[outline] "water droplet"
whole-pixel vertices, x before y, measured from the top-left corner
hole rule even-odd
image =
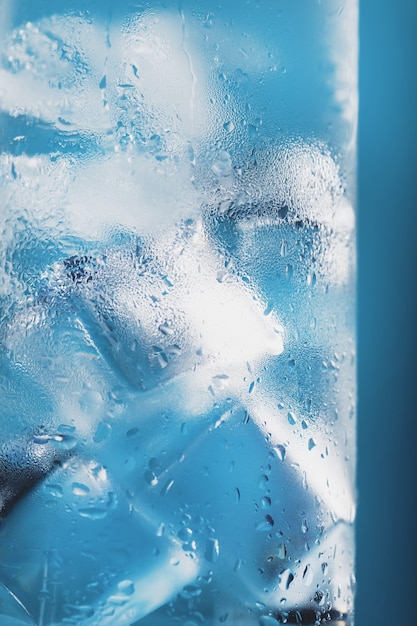
[[[315,272],[309,272],[308,276],[307,277],[307,284],[308,286],[312,286],[314,287],[316,283],[316,276]]]
[[[161,523],[158,528],[156,534],[159,537],[163,536],[163,535],[165,531],[165,527],[164,523]]]
[[[323,562],[321,565],[321,567],[323,575],[327,575],[328,571],[328,564],[327,562]]]
[[[225,412],[225,413],[221,415],[221,417],[217,419],[213,426],[215,430],[216,429],[220,427],[228,418],[230,416],[230,412]]]
[[[235,563],[233,569],[234,572],[238,572],[241,568],[242,564],[242,560],[239,558],[238,558]]]
[[[186,585],[183,589],[180,595],[186,599],[191,599],[197,597],[201,594],[202,590],[201,588],[195,585]]]
[[[217,176],[221,178],[230,176],[233,170],[231,158],[229,153],[225,151],[221,151],[212,166],[212,170]]]
[[[209,562],[213,563],[217,561],[219,555],[220,549],[218,539],[212,538],[214,539],[208,539],[206,543],[206,547],[204,555],[205,559]]]
[[[285,560],[287,556],[287,552],[286,545],[283,543],[282,542],[277,551],[277,557],[281,560]]]
[[[307,534],[308,530],[308,525],[307,520],[303,520],[301,526],[301,530],[303,534]]]
[[[235,127],[232,121],[229,121],[225,123],[224,122],[223,126],[226,131],[227,132],[229,133],[233,131]]]
[[[99,88],[102,90],[106,88],[106,75],[103,75],[103,76],[99,84]]]
[[[162,369],[164,369],[170,363],[166,354],[162,349],[157,346],[153,346],[153,350],[150,355],[151,360],[155,363]]]
[[[268,485],[269,480],[268,476],[264,474],[265,475],[262,475],[258,483],[258,485],[259,489],[263,490],[267,488],[267,483]]]
[[[287,256],[288,252],[288,245],[286,240],[281,240],[280,247],[280,256],[283,257]]]
[[[172,335],[174,332],[173,328],[167,324],[165,323],[160,325],[159,325],[158,329],[163,335],[168,336]]]
[[[294,576],[293,572],[289,569],[285,569],[279,576],[279,588],[283,590],[288,590],[289,587],[293,581],[294,580]]]
[[[313,599],[318,605],[322,606],[325,602],[325,595],[323,591],[321,590],[317,590],[315,594]]]
[[[284,461],[285,458],[286,450],[285,446],[279,444],[274,447],[274,451],[276,455],[280,461]]]
[[[290,411],[287,416],[289,424],[291,425],[295,425],[297,421],[297,418],[294,413]]]
[[[267,615],[265,616],[261,616],[259,620],[259,625],[262,626],[276,626],[280,623],[272,616]]]
[[[82,410],[86,413],[93,413],[97,411],[102,407],[103,403],[103,399],[101,395],[98,391],[88,390],[80,397],[79,401],[79,405]]]
[[[79,496],[87,496],[90,490],[89,487],[81,483],[74,482],[73,484],[72,482],[72,491],[74,495]]]
[[[133,582],[130,580],[124,580],[120,582],[119,582],[117,586],[118,590],[125,595],[129,596],[133,595],[135,591],[135,587]]]
[[[107,515],[107,510],[105,509],[100,508],[96,507],[89,507],[91,508],[87,508],[79,509],[78,511],[80,516],[86,518],[90,519],[94,521],[104,519]]]
[[[212,381],[215,387],[220,390],[224,390],[228,386],[230,381],[228,376],[224,374],[220,374],[222,375],[217,375],[212,378]]]
[[[256,530],[264,532],[271,530],[275,523],[272,517],[268,514],[267,514],[262,521],[257,524],[256,529]]]
[[[315,440],[314,438],[310,438],[308,442],[308,450],[311,450],[317,445]]]
[[[309,586],[312,584],[314,576],[313,577],[313,572],[312,568],[310,564],[309,564],[305,567],[302,578],[304,586]]]
[[[117,606],[123,606],[128,600],[128,599],[125,595],[113,594],[115,595],[111,595],[108,599],[108,603]]]
[[[55,497],[60,498],[63,496],[63,490],[61,485],[55,484],[46,484],[45,487],[48,492],[48,494]]]
[[[169,479],[163,488],[162,488],[161,492],[161,496],[165,496],[169,491],[172,487],[174,483],[174,481],[175,480],[171,479],[170,480]]]
[[[156,469],[160,468],[160,464],[157,458],[155,457],[151,457],[148,462],[148,467],[153,471],[158,470]]]
[[[240,501],[240,497],[241,497],[239,488],[237,487],[235,488],[236,498],[236,503],[237,505]]]
[[[111,432],[111,425],[105,422],[100,422],[97,427],[96,431],[94,435],[93,440],[95,443],[99,443],[103,441],[108,438]]]
[[[285,219],[288,213],[288,207],[287,205],[283,205],[278,211],[278,217],[281,219]]]
[[[271,507],[271,498],[264,496],[261,500],[261,505],[263,509],[267,509]]]
[[[187,528],[182,528],[178,533],[178,537],[183,541],[189,541],[193,533],[193,532],[190,528],[186,527]]]
[[[158,483],[158,478],[155,473],[150,470],[147,470],[144,474],[144,478],[147,483],[152,486],[156,486]]]
[[[37,435],[33,436],[33,442],[36,444],[43,445],[48,443],[50,439],[50,437],[51,436],[42,434],[43,435]]]
[[[62,450],[71,450],[77,445],[77,441],[76,437],[71,436],[58,434],[51,437],[50,440],[53,446]]]
[[[307,421],[303,419],[301,422],[301,426],[303,430],[304,430],[308,429],[309,425]]]
[[[74,433],[76,429],[75,426],[66,424],[60,424],[57,430],[57,432],[63,434],[67,434]]]

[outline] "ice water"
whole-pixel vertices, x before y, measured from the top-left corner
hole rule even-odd
[[[1,262],[0,271],[0,626],[201,626],[273,626],[277,624],[353,624],[355,492],[354,183],[356,99],[356,2],[286,0],[215,3],[210,0],[136,2],[124,0],[0,3],[0,77]]]

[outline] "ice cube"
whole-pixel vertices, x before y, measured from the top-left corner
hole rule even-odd
[[[272,275],[277,265],[278,275],[288,273],[288,266],[294,271],[303,272],[305,281],[310,270],[325,283],[340,286],[352,280],[353,236],[355,218],[351,202],[346,198],[339,168],[327,147],[319,142],[298,141],[260,148],[252,159],[246,158],[240,165],[233,187],[213,190],[211,198],[207,197],[206,221],[211,232],[234,260],[241,271],[257,280],[270,281],[269,290],[272,286]]]
[[[134,506],[124,486],[115,484],[109,472],[97,462],[73,458],[66,463],[16,506],[4,522],[0,530],[1,541],[4,548],[0,570],[2,578],[18,596],[25,599],[28,609],[40,623],[61,623],[72,620],[84,625],[123,624],[129,625],[168,601],[185,585],[197,577],[198,563],[183,551],[177,539],[157,533],[161,517],[152,511]],[[30,533],[27,525],[30,518]]]
[[[135,237],[118,247],[109,247],[94,261],[96,268],[84,276],[81,266],[83,257],[66,260],[59,281],[66,281],[82,323],[86,325],[97,348],[122,374],[127,381],[138,389],[147,389],[182,372],[210,363],[216,375],[241,381],[246,374],[248,362],[255,368],[269,355],[279,355],[283,349],[282,329],[275,315],[264,316],[265,304],[234,275],[228,273],[223,261],[210,246],[199,223],[188,220],[178,231],[170,232],[149,243]]]
[[[42,120],[67,130],[71,127],[79,131],[83,130],[93,132],[106,130],[109,126],[109,116],[103,103],[102,95],[99,86],[107,53],[106,40],[106,30],[99,24],[71,15],[61,16],[55,15],[39,19],[33,23],[28,21],[3,37],[0,67],[0,84],[4,85],[0,92],[0,110],[6,111],[12,116],[25,115],[36,120]]]
[[[159,393],[159,405],[154,391],[140,396],[132,414],[141,414],[134,432],[118,427],[97,452],[108,464],[118,481],[128,486],[134,506],[159,516],[165,528],[180,541],[183,550],[199,563],[199,582],[213,571],[216,584],[236,595],[253,607],[261,601],[271,609],[280,610],[282,597],[287,597],[289,606],[309,607],[314,588],[322,587],[336,609],[344,612],[350,591],[349,575],[344,573],[342,597],[338,597],[339,574],[332,562],[336,535],[338,539],[338,550],[345,551],[349,563],[345,573],[351,571],[350,535],[353,510],[348,476],[344,475],[344,462],[333,454],[327,459],[318,457],[324,445],[317,432],[317,450],[308,452],[308,435],[303,433],[301,424],[290,428],[286,415],[257,399],[252,402],[249,390],[237,397],[221,390],[213,395],[211,406],[200,417],[187,415],[172,393],[176,378],[166,398]],[[328,571],[323,575],[322,563],[327,563]],[[152,403],[146,398],[149,393],[154,396]]]

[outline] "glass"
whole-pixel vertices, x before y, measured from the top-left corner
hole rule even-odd
[[[354,220],[355,186],[357,1],[322,0],[137,2],[125,0],[2,1],[0,29],[1,308],[0,583],[0,622],[18,626],[203,625],[352,624],[354,584],[355,348],[354,322],[355,256]]]

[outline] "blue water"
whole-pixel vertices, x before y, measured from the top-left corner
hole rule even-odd
[[[345,138],[353,129],[349,106],[336,94],[338,62],[333,56],[325,72],[324,49],[313,42],[324,35],[323,19],[343,31],[344,20],[330,3],[305,13],[299,2],[261,8],[249,2],[241,12],[232,2],[227,11],[199,3],[146,8],[122,3],[60,6],[59,15],[49,4],[30,5],[22,2],[10,7],[0,54],[0,78],[7,87],[0,94],[2,201],[1,345],[0,536],[0,624],[47,626],[161,625],[311,623],[349,618],[353,613],[354,573],[353,547],[355,434],[354,255],[354,216],[350,181],[353,153]],[[307,61],[301,42],[317,51]]]

